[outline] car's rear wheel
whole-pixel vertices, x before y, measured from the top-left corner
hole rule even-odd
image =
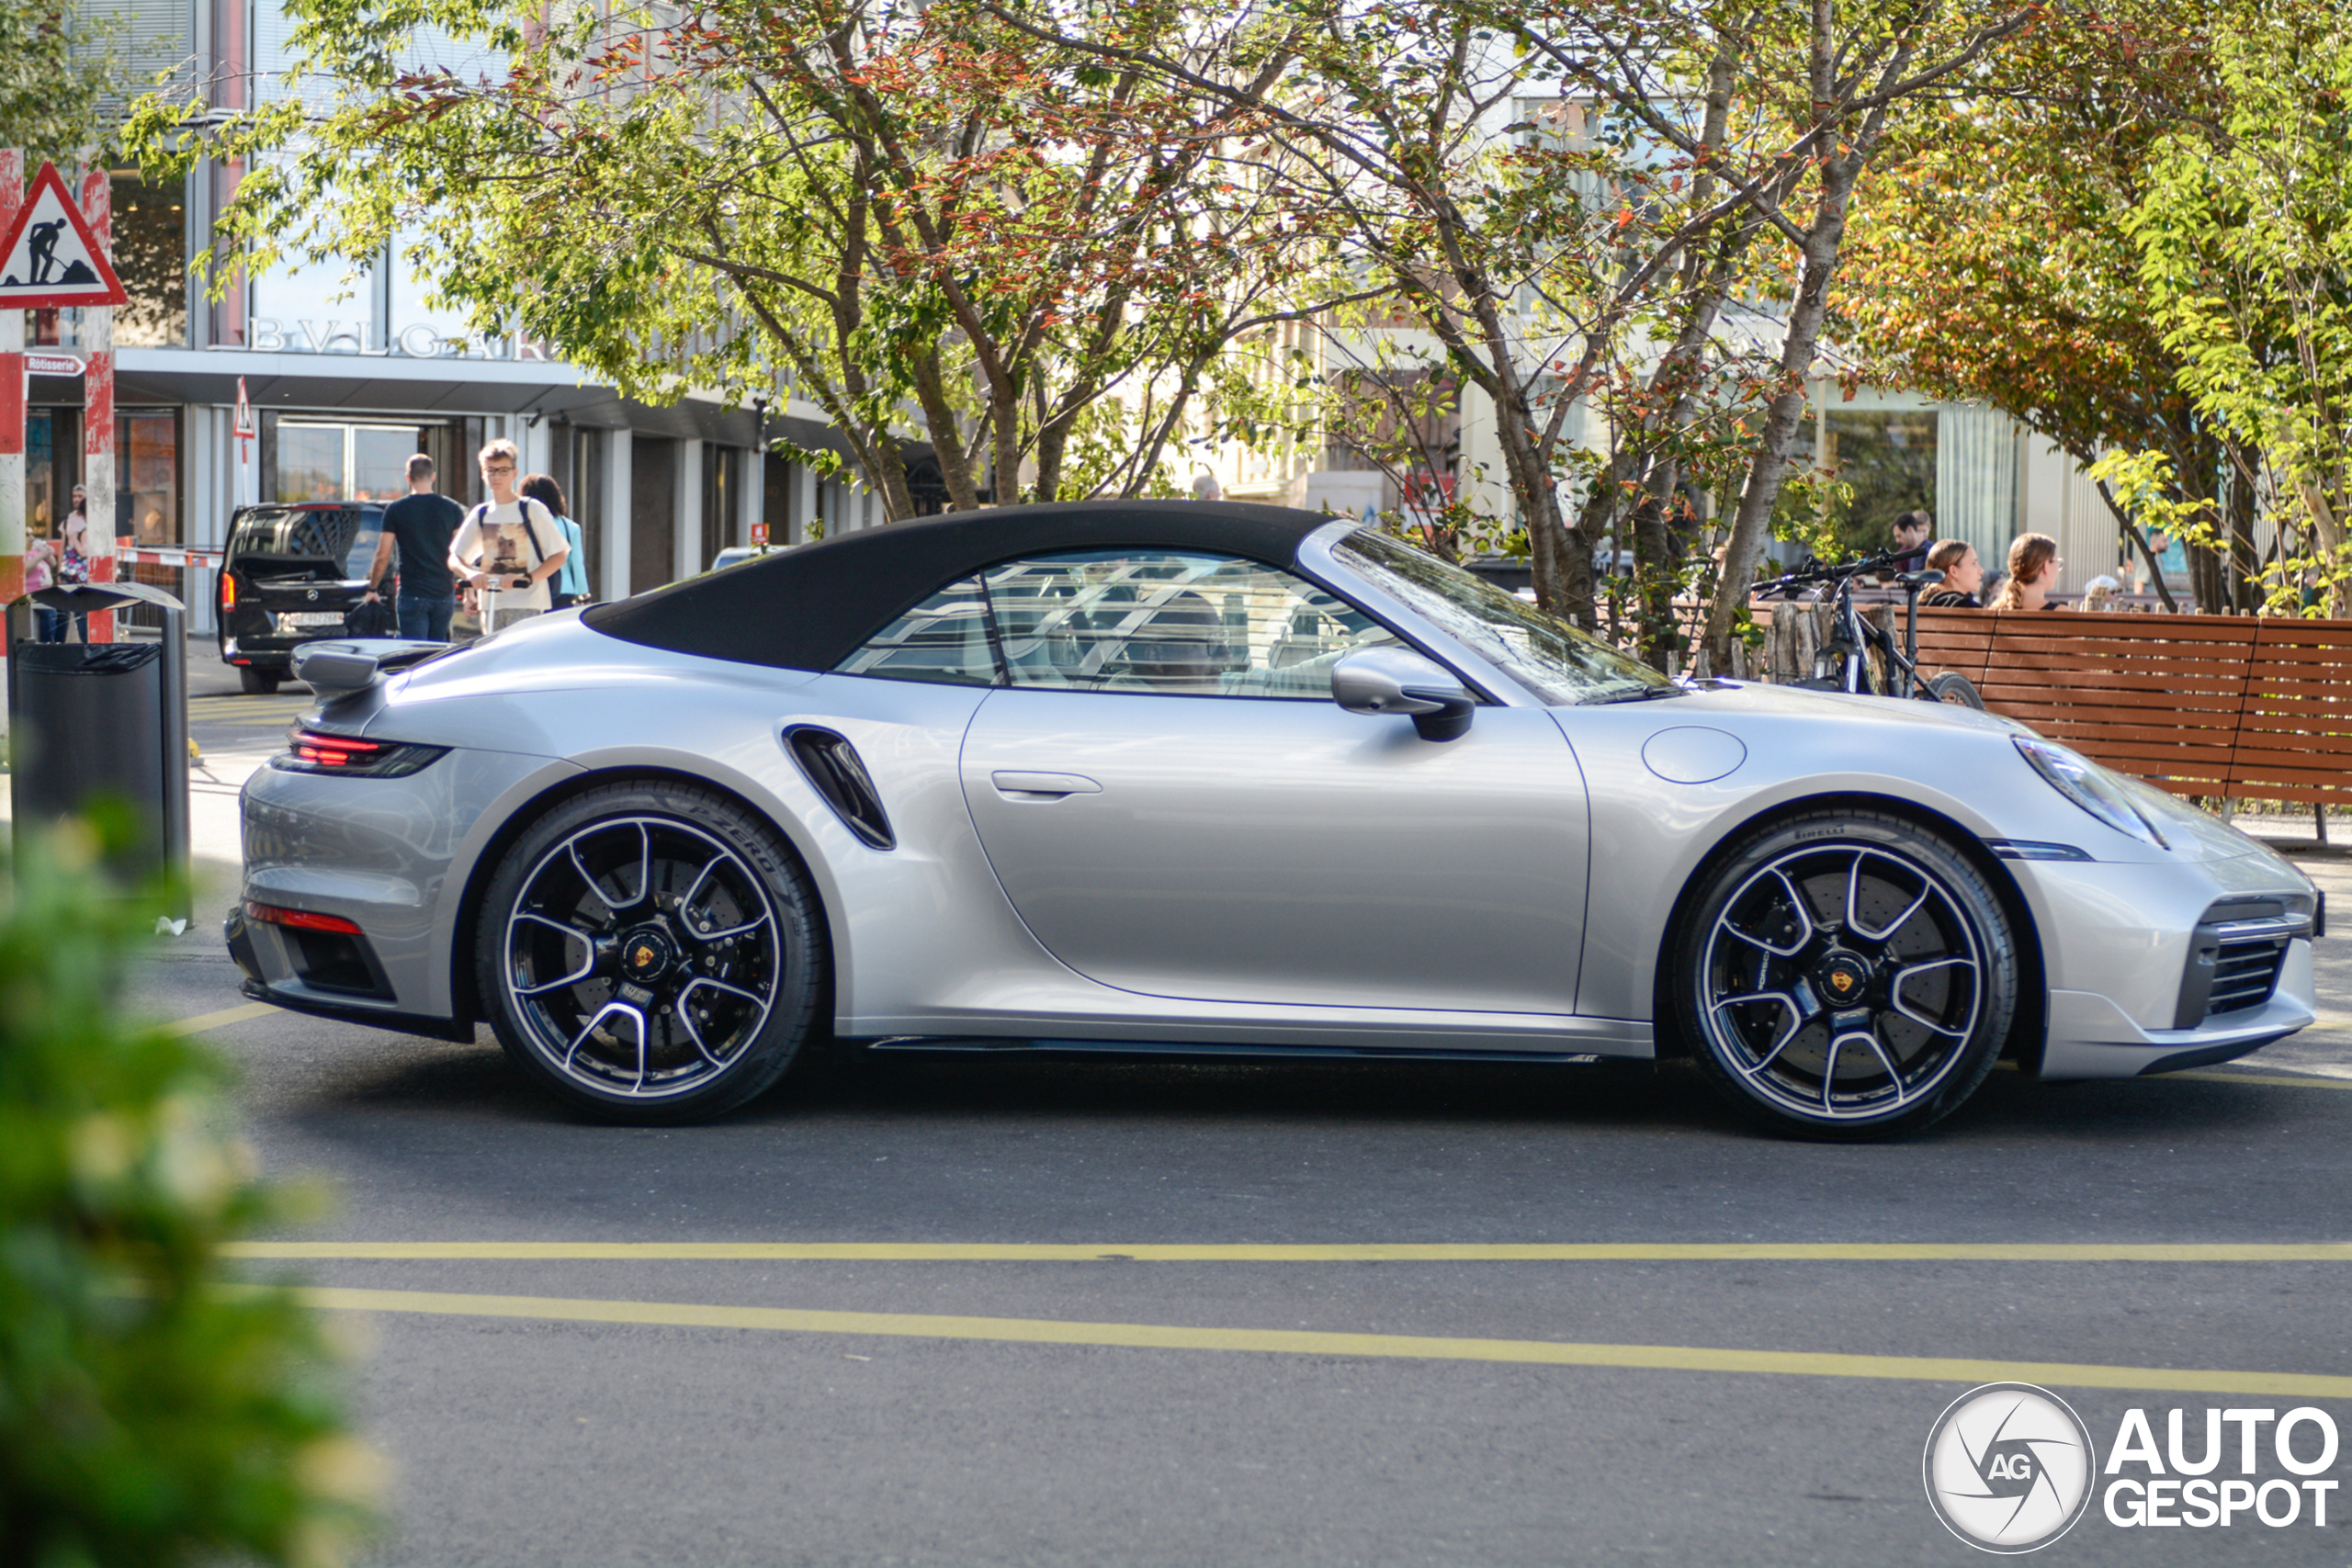
[[[1897,816],[1835,809],[1782,820],[1751,838],[1708,872],[1679,929],[1670,964],[1674,1012],[1703,1073],[1731,1101],[1784,1129],[1827,1139],[1885,1137],[1921,1129],[1959,1107],[1984,1080],[2008,1033],[2019,988],[2012,926],[1984,876],[1942,836]]]
[[[797,863],[772,828],[715,791],[650,781],[601,787],[567,801],[531,827],[503,858],[486,895],[477,944],[480,990],[508,1056],[560,1097],[607,1120],[672,1123],[714,1117],[760,1094],[786,1072],[812,1029],[824,951],[815,900]]]
[[[241,666],[239,671],[241,691],[247,694],[269,695],[277,694],[282,679],[278,674],[247,666]]]

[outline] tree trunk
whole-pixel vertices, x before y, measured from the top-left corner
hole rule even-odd
[[[1751,462],[1730,532],[1723,574],[1708,615],[1704,641],[1709,669],[1728,669],[1732,629],[1763,556],[1772,513],[1809,408],[1808,376],[1829,301],[1829,281],[1838,255],[1847,212],[1862,164],[1857,154],[1826,160],[1820,166],[1821,194],[1814,222],[1806,231],[1798,290],[1788,318],[1780,365],[1784,389],[1770,403],[1758,449]]]
[[[2227,586],[2231,600],[2241,614],[2253,614],[2259,605],[2260,559],[2255,537],[2256,504],[2255,488],[2248,476],[2254,472],[2254,454],[2244,443],[2233,441],[2228,445],[2229,463],[2226,471],[2225,537],[2227,551]]]
[[[961,426],[947,398],[936,347],[916,355],[912,369],[912,379],[952,505],[956,512],[976,511],[980,497],[964,453]]]

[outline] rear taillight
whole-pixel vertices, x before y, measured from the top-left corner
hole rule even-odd
[[[270,767],[282,771],[379,778],[401,777],[414,773],[446,753],[447,748],[367,739],[311,731],[297,726],[288,731],[288,752],[270,758]]]
[[[235,577],[230,572],[222,571],[220,581],[220,607],[223,612],[235,610],[237,600],[237,585]]]

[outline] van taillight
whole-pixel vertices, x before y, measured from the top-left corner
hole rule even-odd
[[[237,594],[236,581],[232,573],[223,570],[220,581],[220,608],[225,612],[235,609]]]

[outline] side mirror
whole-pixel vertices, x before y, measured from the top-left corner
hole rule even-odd
[[[1468,733],[1477,700],[1453,674],[1423,655],[1399,646],[1361,649],[1340,659],[1331,670],[1333,701],[1349,712],[1368,715],[1406,715],[1411,716],[1421,739],[1447,742]]]

